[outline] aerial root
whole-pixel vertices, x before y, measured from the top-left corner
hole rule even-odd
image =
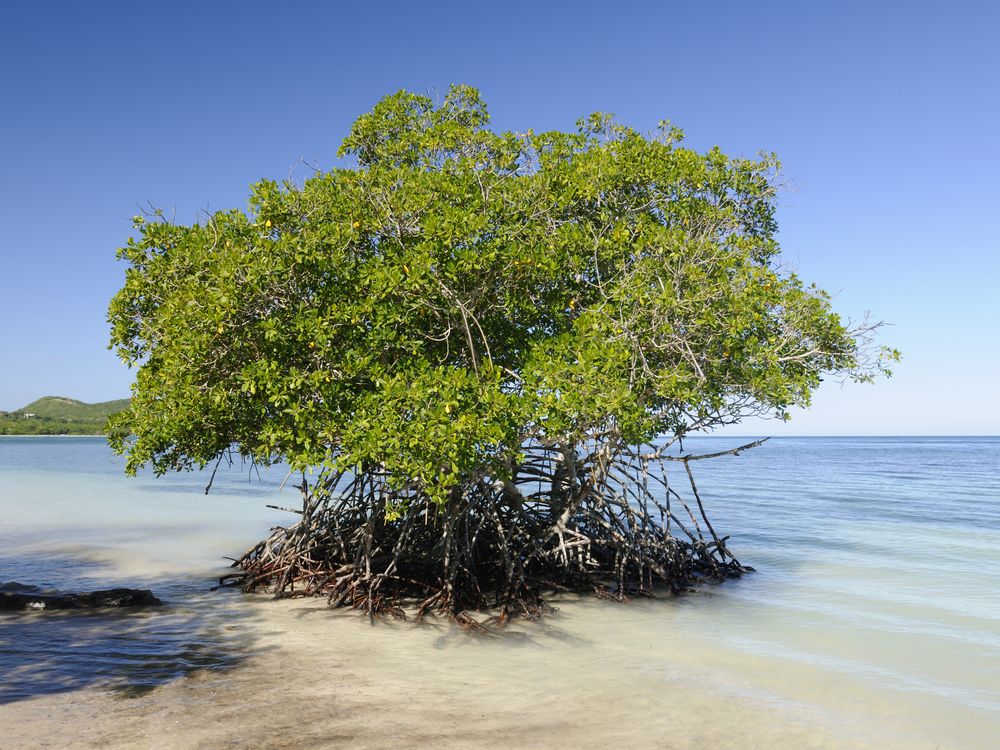
[[[703,582],[735,578],[752,569],[740,564],[708,520],[689,462],[698,456],[681,457],[695,504],[690,506],[669,482],[666,467],[675,457],[599,444],[559,450],[542,446],[530,447],[507,481],[478,476],[455,488],[445,506],[432,502],[418,487],[393,488],[387,475],[374,468],[321,475],[311,486],[302,480],[303,506],[296,524],[272,529],[271,535],[248,550],[233,564],[239,571],[222,577],[220,583],[240,586],[247,592],[266,590],[281,598],[324,596],[332,607],[353,607],[374,617],[388,616],[405,619],[408,607],[418,620],[430,613],[442,614],[464,627],[478,629],[484,626],[472,613],[491,612],[487,624],[502,625],[514,617],[535,619],[551,609],[544,596],[553,591],[592,592],[601,598],[623,601],[665,590],[678,595]]]

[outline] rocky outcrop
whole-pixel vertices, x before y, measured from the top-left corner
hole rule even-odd
[[[0,611],[25,610],[55,610],[129,607],[162,605],[162,601],[149,590],[120,588],[79,593],[39,593],[35,587],[15,584],[5,584],[0,591]]]

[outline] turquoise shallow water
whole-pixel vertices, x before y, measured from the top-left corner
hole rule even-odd
[[[743,562],[759,572],[678,600],[638,604],[619,610],[568,603],[558,620],[596,642],[615,642],[599,651],[652,685],[673,683],[681,672],[721,694],[745,697],[786,717],[837,727],[842,736],[905,732],[911,747],[1000,747],[1000,438],[784,438],[734,457],[699,463],[697,477],[713,523]],[[252,628],[239,626],[245,604],[238,594],[210,590],[227,561],[289,515],[265,508],[265,504],[294,505],[295,491],[277,492],[283,473],[251,473],[243,466],[220,472],[211,495],[204,495],[205,475],[126,478],[102,440],[83,438],[2,438],[0,446],[0,579],[60,589],[93,588],[109,584],[148,587],[170,602],[162,610],[80,616],[20,615],[0,618],[0,703],[96,685],[142,690],[196,669],[236,669],[258,649]],[[688,451],[707,452],[739,444],[738,438],[686,440]],[[601,672],[583,649],[574,668]],[[895,746],[884,738],[872,740],[871,747]]]

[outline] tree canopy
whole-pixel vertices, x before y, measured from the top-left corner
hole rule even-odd
[[[118,254],[129,264],[125,285],[112,302],[113,346],[138,372],[132,408],[119,421],[136,437],[128,446],[130,470],[150,461],[160,470],[207,463],[234,444],[260,461],[283,457],[296,466],[379,463],[404,481],[416,478],[439,493],[466,473],[499,467],[529,437],[548,442],[569,442],[611,428],[633,444],[806,404],[825,372],[868,379],[882,363],[865,360],[860,340],[831,309],[828,294],[782,270],[775,234],[776,158],[734,159],[715,149],[702,154],[681,146],[682,132],[664,123],[651,138],[599,114],[582,119],[574,132],[493,133],[484,102],[474,88],[455,86],[439,102],[403,91],[388,97],[356,122],[339,151],[357,163],[312,176],[301,185],[263,180],[252,187],[249,211],[218,212],[191,226],[136,217],[137,234]]]
[[[263,180],[252,186],[248,210],[219,211],[190,226],[167,221],[162,213],[135,219],[135,234],[118,253],[128,264],[124,286],[111,303],[112,346],[138,372],[130,409],[116,419],[114,445],[128,456],[129,471],[150,463],[159,471],[206,465],[233,448],[259,462],[284,461],[329,472],[376,470],[392,491],[379,497],[387,523],[403,517],[414,498],[442,507],[479,481],[507,483],[506,503],[529,444],[561,451],[563,469],[550,465],[552,498],[573,448],[593,440],[607,446],[639,446],[738,421],[749,415],[786,415],[789,407],[806,405],[825,374],[869,380],[896,354],[871,350],[871,324],[849,327],[833,312],[828,295],[784,268],[775,236],[776,157],[733,158],[716,148],[701,153],[683,146],[683,132],[665,122],[647,136],[599,113],[580,120],[572,132],[493,132],[485,104],[476,89],[455,85],[439,100],[402,91],[385,98],[356,122],[340,148],[343,165],[296,183]]]

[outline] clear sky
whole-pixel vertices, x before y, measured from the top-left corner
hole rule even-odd
[[[905,353],[895,378],[870,386],[824,384],[812,409],[786,424],[749,425],[743,431],[777,434],[1000,434],[1000,190],[1000,7],[993,3],[574,2],[560,3],[271,3],[1,2],[0,16],[0,409],[15,409],[42,395],[65,395],[93,402],[127,396],[132,376],[107,349],[106,308],[124,273],[115,257],[140,203],[161,206],[190,223],[202,208],[244,207],[248,184],[262,177],[284,178],[301,158],[328,167],[352,120],[385,94],[403,88],[422,92],[462,81],[481,88],[498,129],[569,129],[581,114],[607,110],[642,131],[667,118],[687,130],[689,145],[751,156],[761,149],[777,151],[795,188],[782,197],[779,219],[785,256],[807,278],[836,293],[836,309],[847,317],[865,313],[893,322],[882,338]]]

